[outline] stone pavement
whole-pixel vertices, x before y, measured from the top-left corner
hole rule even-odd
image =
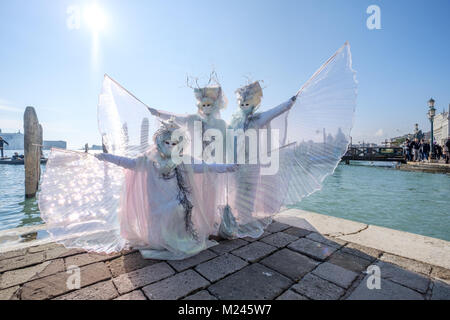
[[[273,222],[260,239],[240,239],[225,241],[191,258],[181,261],[166,261],[144,260],[136,250],[107,255],[84,252],[80,250],[68,249],[53,243],[0,253],[0,300],[15,299],[105,299],[132,300],[156,299],[221,300],[233,299],[296,300],[319,299],[450,299],[450,270],[386,253],[379,250],[363,246],[278,222]],[[369,266],[378,266],[381,273],[380,289],[368,289],[367,283],[373,283],[366,271]],[[80,289],[70,289],[75,282],[73,277],[79,271]]]
[[[427,161],[421,162],[408,162],[405,164],[400,164],[397,168],[397,169],[407,171],[415,171],[433,173],[445,173],[450,174],[450,164],[445,164],[445,161],[442,160],[438,162],[425,162]]]

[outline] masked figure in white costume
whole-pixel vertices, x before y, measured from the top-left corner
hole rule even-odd
[[[268,134],[267,139],[271,139],[271,133],[270,122],[275,118],[290,110],[294,104],[297,96],[296,95],[278,106],[263,112],[255,112],[260,106],[263,94],[259,81],[256,81],[240,88],[236,90],[237,101],[238,105],[238,111],[233,117],[229,128],[236,132],[240,132],[245,135],[250,131],[254,131],[255,141],[250,139],[246,142],[245,138],[240,140],[233,137],[227,137],[228,151],[234,150],[234,160],[238,161],[239,158],[248,164],[241,167],[240,171],[227,180],[227,195],[233,199],[228,201],[228,205],[224,208],[223,219],[220,228],[219,235],[224,238],[234,238],[250,236],[255,238],[261,236],[265,228],[271,221],[271,219],[254,219],[256,207],[254,202],[257,190],[257,181],[260,180],[260,166],[258,163],[258,148],[251,148],[249,144],[256,144],[260,147],[261,138],[259,132],[260,129],[266,129]],[[231,208],[230,203],[234,203],[234,210]],[[235,221],[238,216],[239,222]],[[234,143],[234,147],[229,145]],[[242,200],[244,194],[245,200]]]
[[[244,155],[245,165],[241,165],[238,171],[227,174],[227,206],[225,207],[219,233],[223,238],[249,237],[259,237],[271,221],[270,217],[277,213],[283,207],[296,204],[304,197],[321,188],[323,180],[334,171],[349,142],[349,136],[356,99],[356,81],[351,65],[350,47],[347,42],[323,65],[318,70],[292,98],[274,108],[261,112],[256,112],[259,108],[263,94],[262,89],[258,81],[239,88],[236,92],[239,110],[234,116],[230,124],[230,129],[239,130],[249,137],[250,145],[243,139],[238,142],[227,137],[228,150],[234,150],[234,157],[239,159],[239,154]],[[263,174],[265,166],[261,158],[261,150],[271,155],[275,164],[275,170],[269,174]],[[256,137],[258,149],[251,147],[251,133]],[[332,138],[325,141],[324,132],[328,133]]]
[[[186,147],[188,153],[197,159],[201,159],[209,163],[225,163],[225,140],[227,124],[220,116],[220,111],[226,107],[227,101],[222,88],[216,78],[215,74],[213,74],[205,87],[198,86],[193,88],[196,100],[197,108],[197,113],[180,115],[148,107],[151,114],[162,119],[166,119],[173,118],[175,122],[187,127],[191,144]],[[208,190],[208,202],[206,210],[212,215],[220,215],[226,202],[226,195],[224,191],[226,182],[226,176],[209,173],[203,177],[202,182]],[[213,80],[214,84],[210,84]]]

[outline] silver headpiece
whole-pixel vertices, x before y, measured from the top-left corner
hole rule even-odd
[[[263,92],[261,87],[259,81],[256,81],[252,83],[239,88],[235,91],[237,99],[241,101],[253,102],[254,105],[257,106],[261,103],[261,100],[263,96]]]

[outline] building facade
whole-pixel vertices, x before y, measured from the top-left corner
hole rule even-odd
[[[23,150],[24,148],[24,134],[19,131],[16,133],[4,133],[0,128],[0,136],[9,143],[8,144],[7,146],[5,143],[4,149],[7,150]],[[64,141],[50,141],[44,140],[43,143],[43,149],[46,150],[55,147],[66,149],[67,145],[68,144]]]
[[[433,130],[434,140],[437,144],[442,145],[443,145],[450,136],[450,104],[449,106],[449,111],[438,114],[434,117],[433,126]]]

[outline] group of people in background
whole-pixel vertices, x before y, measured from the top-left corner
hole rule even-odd
[[[405,155],[407,161],[412,161],[416,162],[429,160],[430,156],[431,148],[429,140],[420,139],[414,138],[414,140],[406,139],[404,145]],[[449,137],[442,147],[434,141],[433,149],[433,153],[432,157],[437,160],[444,159],[447,164],[449,163],[450,159],[450,139]]]

